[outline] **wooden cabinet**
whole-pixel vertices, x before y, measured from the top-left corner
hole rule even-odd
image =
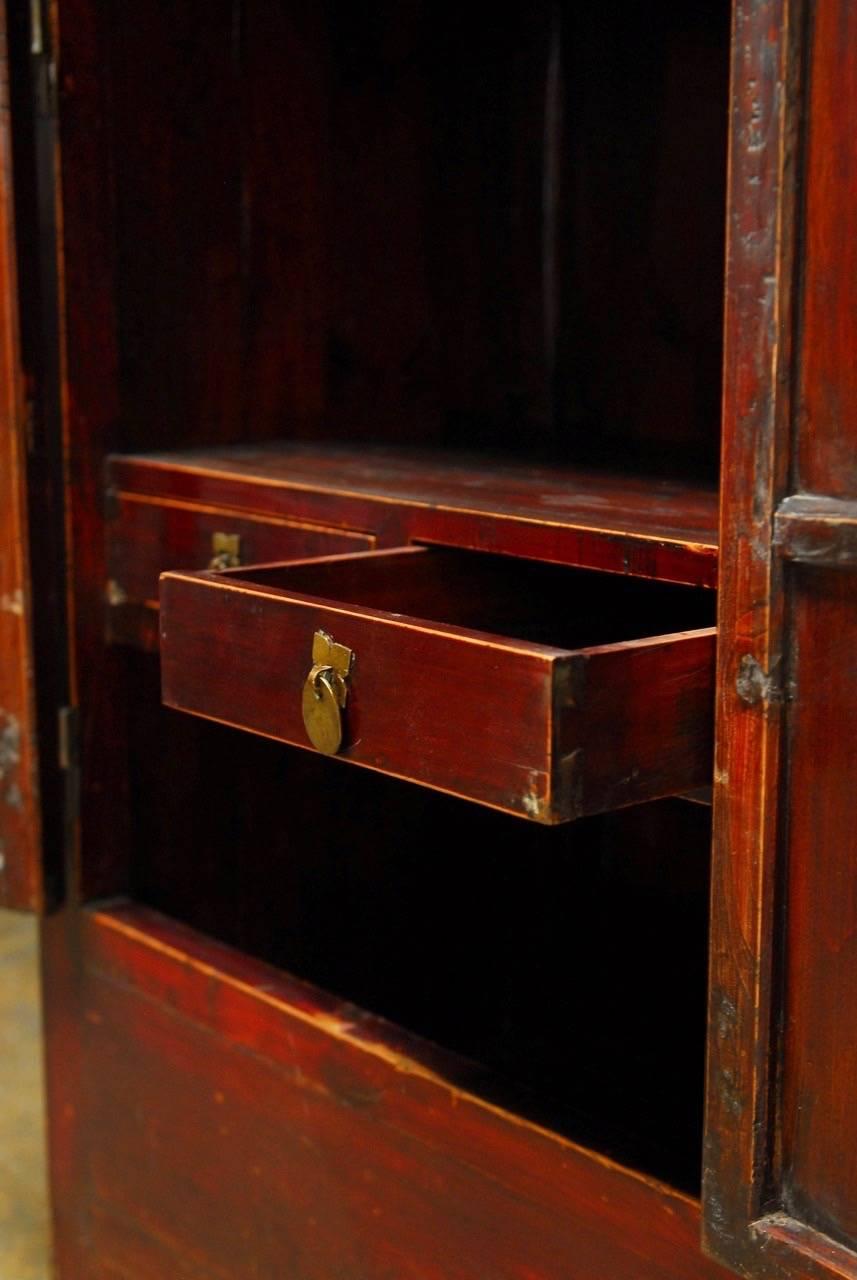
[[[56,1261],[61,1280],[405,1280],[685,1280],[689,1277],[857,1277],[857,1179],[854,810],[855,249],[857,33],[850,3],[563,4],[330,6],[287,0],[158,1],[8,5],[2,233],[2,517],[9,530],[0,564],[2,889],[12,904],[41,911]],[[310,731],[313,689],[326,701],[324,734]]]

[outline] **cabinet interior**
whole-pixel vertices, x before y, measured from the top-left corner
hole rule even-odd
[[[116,289],[124,449],[278,436],[408,442],[714,477],[718,460],[729,6],[724,1],[579,4],[556,0],[492,7],[374,0],[352,11],[330,4],[264,2],[161,5],[111,9],[107,38],[112,69],[110,128],[116,223]]]
[[[111,197],[109,308],[90,306],[103,281],[70,278],[68,306],[84,330],[109,325],[116,361],[103,367],[116,406],[99,455],[278,439],[412,444],[715,484],[718,470],[729,25],[728,3],[536,2],[506,6],[371,2],[364,5],[143,1],[101,13],[99,84],[82,74],[74,90],[97,116],[99,94],[110,100],[98,130],[66,140],[67,165],[88,146]],[[693,1192],[698,1189],[701,1150],[710,821],[707,807],[671,799],[549,830],[162,709],[156,656],[118,647],[100,657],[87,771],[116,784],[84,792],[84,895],[126,894],[364,1006],[479,1063],[483,1095]],[[623,600],[654,635],[671,629],[673,588],[625,582],[603,596]],[[94,552],[87,589],[102,602],[106,575]],[[532,593],[551,572],[535,565],[520,571]],[[711,594],[693,615],[709,622]],[[72,67],[76,32],[65,33]]]
[[[465,1086],[520,1114],[690,1191],[698,1191],[701,1150],[706,988],[710,809],[684,800],[665,800],[551,829],[174,712],[159,706],[157,659],[130,653],[137,690],[132,719],[131,804],[136,815],[131,893],[140,900],[474,1061]]]

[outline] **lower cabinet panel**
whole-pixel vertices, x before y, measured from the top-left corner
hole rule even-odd
[[[484,1280],[710,1280],[730,1274],[699,1254],[699,1203],[592,1154],[478,1099],[478,1069],[142,907],[128,904],[86,914],[83,925],[88,1205],[82,1234],[91,1252],[90,1280],[164,1280]]]

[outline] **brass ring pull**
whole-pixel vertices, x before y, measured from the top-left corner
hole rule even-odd
[[[309,738],[315,748],[325,754],[336,754],[341,748],[344,730],[343,715],[348,695],[348,682],[354,659],[352,651],[344,646],[336,644],[328,634],[319,630],[314,634],[312,652],[313,665],[303,685],[302,702],[303,721]]]

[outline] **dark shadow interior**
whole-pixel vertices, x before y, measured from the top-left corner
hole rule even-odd
[[[110,9],[111,114],[121,395],[126,449],[278,437],[414,442],[712,478],[718,461],[729,7],[724,1],[610,0],[593,6],[550,0],[504,6],[375,0],[354,7],[304,0],[200,4],[143,0]]]
[[[312,563],[250,567],[231,571],[226,578],[368,608],[564,648],[601,645],[714,625],[716,598],[710,591],[506,557],[439,548],[345,556]]]
[[[698,1190],[701,1155],[710,810],[681,800],[664,801],[557,828],[546,828],[185,716],[159,707],[157,659],[128,652],[140,696],[132,708],[131,802],[134,810],[132,892],[141,900],[474,1060],[481,1069],[468,1088],[691,1191]]]
[[[76,352],[73,393],[96,452],[158,450],[282,438],[431,445],[713,481],[718,465],[729,20],[726,0],[606,0],[589,6],[554,0],[505,5],[370,1],[357,7],[316,0],[143,0],[100,8],[96,36],[69,23],[64,35],[83,127],[63,141],[94,211],[78,206],[68,234],[83,268],[66,281]],[[92,898],[123,891],[477,1060],[485,1094],[692,1191],[699,1186],[703,1084],[709,811],[672,800],[549,830],[161,709],[156,659],[92,643],[92,616],[102,619],[105,574],[95,552],[85,562],[93,708],[87,710],[83,886]],[[481,626],[578,644],[707,624],[712,603],[682,589],[587,577],[585,625],[578,626],[578,575],[530,564],[503,569],[492,615],[489,568],[470,597],[466,581],[437,583],[407,605],[429,617],[432,594],[458,599],[460,623],[479,594]],[[116,354],[92,367],[82,357],[101,348]],[[94,471],[80,482],[95,494]]]

